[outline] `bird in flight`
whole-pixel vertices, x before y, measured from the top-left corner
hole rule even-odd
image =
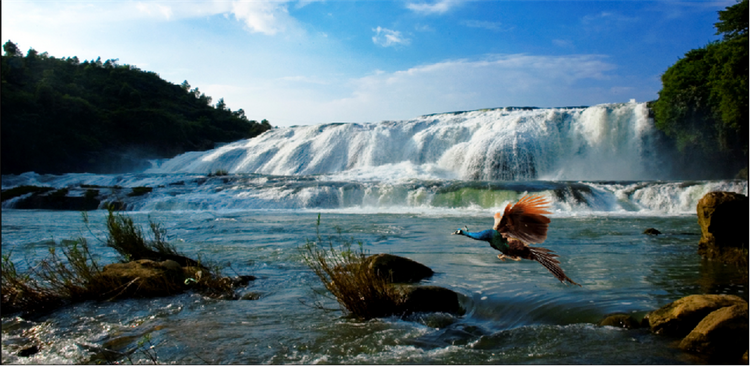
[[[571,280],[563,271],[559,265],[558,255],[546,248],[529,246],[529,244],[543,243],[546,239],[548,227],[550,220],[545,214],[552,214],[547,210],[550,202],[543,197],[532,195],[525,195],[514,205],[508,203],[503,214],[499,212],[494,215],[495,221],[492,229],[476,232],[471,232],[467,230],[459,229],[452,234],[466,236],[476,240],[488,241],[491,247],[501,252],[497,257],[503,261],[507,258],[516,261],[523,259],[534,260],[540,263],[546,268],[559,280],[563,283],[568,282],[580,286],[581,285]]]

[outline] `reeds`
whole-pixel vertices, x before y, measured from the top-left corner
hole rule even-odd
[[[390,280],[371,271],[366,264],[367,253],[364,251],[362,243],[358,242],[358,249],[352,250],[353,240],[342,238],[340,234],[336,239],[340,246],[337,250],[334,245],[334,238],[329,239],[326,244],[319,234],[320,216],[319,214],[316,226],[317,240],[313,241],[306,239],[306,244],[301,248],[305,262],[320,279],[324,286],[335,298],[343,309],[355,317],[366,319],[389,316],[400,313],[400,305],[403,301],[401,292],[391,284]]]

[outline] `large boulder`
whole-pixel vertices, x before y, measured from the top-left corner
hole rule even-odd
[[[117,263],[106,265],[96,280],[97,284],[108,293],[105,297],[111,298],[120,297],[147,297],[171,295],[183,291],[185,287],[185,273],[179,263],[169,260],[158,262],[147,259],[142,259],[125,263]]]
[[[698,222],[701,228],[702,236],[699,243],[698,253],[708,259],[721,261],[727,263],[735,263],[746,267],[748,256],[748,224],[749,220],[748,197],[744,195],[732,192],[709,192],[699,200],[697,207]]]
[[[748,304],[744,303],[721,308],[710,313],[681,341],[679,347],[684,350],[708,354],[724,358],[728,361],[738,361],[747,349],[748,343]]]
[[[378,276],[388,279],[392,282],[397,283],[410,283],[417,282],[425,278],[432,276],[434,272],[429,267],[410,259],[394,255],[381,253],[382,254],[373,255],[366,258],[363,264],[366,266]]]
[[[694,329],[703,318],[710,313],[721,308],[736,305],[748,304],[744,299],[734,295],[692,295],[684,297],[646,315],[650,328],[653,333],[677,336],[684,336]]]

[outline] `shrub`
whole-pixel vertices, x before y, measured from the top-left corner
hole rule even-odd
[[[402,302],[402,295],[396,287],[392,286],[389,279],[379,276],[373,271],[369,270],[365,264],[367,254],[364,250],[362,243],[358,242],[359,249],[352,250],[352,240],[342,239],[339,233],[337,240],[340,244],[339,249],[334,248],[334,240],[330,239],[325,244],[319,233],[320,217],[319,214],[316,226],[317,239],[313,241],[307,239],[302,251],[305,262],[319,278],[325,287],[336,299],[342,308],[354,316],[363,319],[368,319],[393,315],[400,312],[399,306]]]

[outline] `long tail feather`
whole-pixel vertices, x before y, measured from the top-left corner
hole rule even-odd
[[[559,256],[553,253],[552,251],[546,248],[540,247],[529,247],[531,251],[531,255],[532,259],[537,261],[550,271],[557,279],[564,283],[566,281],[573,284],[580,286],[582,286],[575,282],[568,277],[559,266],[560,261],[555,258]]]

